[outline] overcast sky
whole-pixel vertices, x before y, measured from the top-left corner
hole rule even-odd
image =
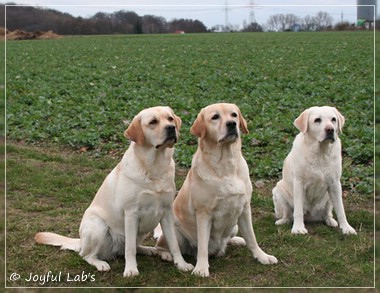
[[[15,0],[16,3],[36,6],[39,5],[46,8],[51,8],[60,11],[69,13],[74,16],[89,17],[100,11],[110,13],[120,10],[134,11],[141,16],[149,14],[158,16],[162,16],[169,21],[175,18],[180,18],[197,19],[201,21],[209,28],[215,25],[220,24],[224,25],[226,21],[226,3],[228,3],[228,23],[242,27],[244,19],[248,22],[250,14],[253,11],[256,22],[260,24],[265,24],[269,16],[280,13],[286,14],[291,13],[303,17],[306,15],[314,15],[319,11],[326,11],[334,18],[334,22],[338,22],[342,19],[351,23],[356,23],[356,0],[290,0],[288,1],[274,0],[185,0],[181,1],[167,0],[156,1],[152,0],[105,0],[62,0],[58,1],[46,0]],[[249,7],[253,3],[255,7]]]

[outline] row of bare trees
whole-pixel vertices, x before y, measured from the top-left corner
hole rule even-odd
[[[298,31],[314,31],[337,30],[351,30],[355,29],[355,24],[351,24],[347,21],[334,24],[334,18],[327,12],[320,11],[314,16],[307,15],[304,17],[300,17],[294,14],[276,14],[269,17],[266,24],[261,25],[255,22],[248,24],[245,20],[243,23],[243,27],[241,30],[237,24],[237,26],[233,25],[226,26],[220,25],[216,25],[211,28],[211,31],[226,32],[237,32],[235,31],[247,32],[279,31],[290,31],[295,30],[296,25]]]
[[[277,14],[270,16],[267,22],[267,29],[270,31],[282,31],[291,30],[293,26],[297,24],[301,26],[301,30],[307,31],[321,31],[326,30],[332,28],[333,24],[333,18],[330,14],[326,12],[320,11],[314,16],[307,15],[302,18],[296,15],[292,14]]]
[[[122,10],[111,13],[98,12],[90,18],[74,17],[69,14],[50,9],[46,9],[24,6],[7,6],[6,13],[6,26],[8,30],[21,29],[27,31],[45,31],[52,30],[58,34],[67,35],[92,34],[113,34],[117,33],[126,34],[138,34],[169,33],[177,31],[184,31],[190,33],[198,33],[207,31],[206,26],[201,22],[197,20],[185,19],[176,19],[168,22],[164,17],[149,15],[139,16],[136,12]],[[5,4],[0,5],[0,23],[5,23]]]

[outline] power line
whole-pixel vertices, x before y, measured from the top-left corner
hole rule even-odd
[[[226,31],[229,24],[228,23],[228,17],[229,9],[230,9],[229,7],[228,0],[226,0],[225,5],[225,29]]]
[[[255,13],[254,8],[254,4],[253,0],[250,0],[250,4],[248,5],[250,5],[249,20],[249,24],[256,23]]]

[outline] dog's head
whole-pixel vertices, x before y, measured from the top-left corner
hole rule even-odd
[[[326,142],[333,143],[338,137],[342,129],[345,122],[345,118],[343,116],[335,107],[324,106],[322,107],[312,107],[306,110],[294,121],[294,125],[303,133],[306,134],[306,133],[321,143]]]
[[[171,148],[177,142],[180,128],[182,123],[180,118],[176,116],[171,108],[159,106],[157,107],[148,108],[143,110],[136,116],[134,118],[124,134],[128,138],[133,141],[138,145],[154,146],[157,149],[167,147]]]
[[[246,120],[243,117],[239,108],[235,104],[221,103],[210,105],[202,109],[198,115],[197,118],[191,128],[191,133],[196,136],[202,139],[207,139],[213,142],[220,143],[234,143],[239,137],[239,128],[244,133],[248,133],[247,124]]]

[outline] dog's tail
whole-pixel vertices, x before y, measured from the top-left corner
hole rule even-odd
[[[81,248],[81,240],[78,238],[73,238],[62,236],[58,234],[47,232],[40,232],[36,234],[34,238],[36,242],[40,244],[44,244],[56,246],[60,246],[62,250],[73,250],[77,252],[79,252]]]

